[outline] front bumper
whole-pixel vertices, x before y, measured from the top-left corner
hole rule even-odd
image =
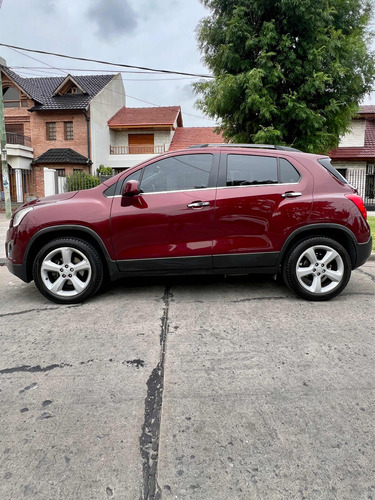
[[[27,275],[26,266],[23,264],[15,264],[9,259],[7,259],[7,266],[9,271],[16,276],[25,282],[30,282],[30,280]]]

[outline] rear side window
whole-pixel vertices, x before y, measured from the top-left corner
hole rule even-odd
[[[324,158],[317,161],[325,168],[337,179],[341,182],[341,183],[346,184],[348,183],[346,179],[332,166],[331,161],[329,158]]]
[[[227,158],[227,177],[226,186],[236,186],[278,183],[278,179],[277,158],[273,157],[269,157],[245,155],[233,155],[229,154]]]

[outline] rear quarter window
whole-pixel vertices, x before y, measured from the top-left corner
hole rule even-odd
[[[332,166],[331,161],[328,157],[323,159],[319,159],[318,162],[327,170],[338,180],[342,183],[344,184],[348,184],[347,180]]]

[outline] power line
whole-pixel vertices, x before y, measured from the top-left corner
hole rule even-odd
[[[185,77],[167,78],[169,77],[163,78],[152,78],[155,75],[148,72],[136,72],[122,71],[120,70],[115,73],[127,74],[131,73],[142,74],[148,74],[151,78],[146,78],[140,79],[130,78],[126,77],[126,81],[147,82],[166,81],[170,81],[191,80],[196,78],[194,77]],[[24,71],[20,72],[19,69],[25,69],[31,71],[41,71],[45,72],[48,71],[48,68],[35,67],[29,66],[24,67],[20,66],[11,66],[10,69],[15,70],[20,74],[28,74]],[[60,68],[60,70],[69,71],[96,72],[102,72],[102,70],[96,70],[73,68]],[[20,54],[24,55],[26,54],[22,54],[20,51]],[[56,70],[59,70],[57,67]]]
[[[132,96],[126,93],[116,91],[116,90],[107,88],[109,89],[106,90],[137,101],[156,107],[161,107],[160,105]],[[205,116],[200,116],[185,112],[183,112],[183,116],[184,115],[209,121],[213,120]],[[51,69],[63,72],[63,70],[67,71],[66,70],[65,68],[58,68],[47,65],[51,67]],[[49,68],[44,69],[34,68],[38,71],[45,71]],[[48,65],[42,61],[38,61],[44,64]],[[18,72],[22,74],[28,74],[23,72]],[[79,69],[75,71],[85,71]],[[28,57],[30,57],[25,54],[21,54]],[[29,67],[30,70],[33,67]],[[151,81],[155,81],[157,80],[153,80]],[[34,76],[35,78],[35,75],[31,75]],[[163,79],[166,80],[168,79]]]
[[[191,73],[174,71],[169,70],[157,69],[146,67],[131,65],[115,63],[87,58],[79,57],[39,50],[26,48],[2,43],[0,45],[8,48],[46,55],[51,55],[53,56],[82,61],[108,65],[128,68],[132,68],[154,72],[157,72],[171,74],[176,74],[186,76],[190,76],[202,78],[215,78],[211,75],[195,74]]]

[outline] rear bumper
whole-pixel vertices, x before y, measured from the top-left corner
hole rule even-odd
[[[371,254],[372,250],[372,239],[371,235],[368,241],[368,242],[361,244],[357,244],[356,253],[356,261],[354,267],[353,265],[353,269],[357,268],[364,264],[368,259]]]

